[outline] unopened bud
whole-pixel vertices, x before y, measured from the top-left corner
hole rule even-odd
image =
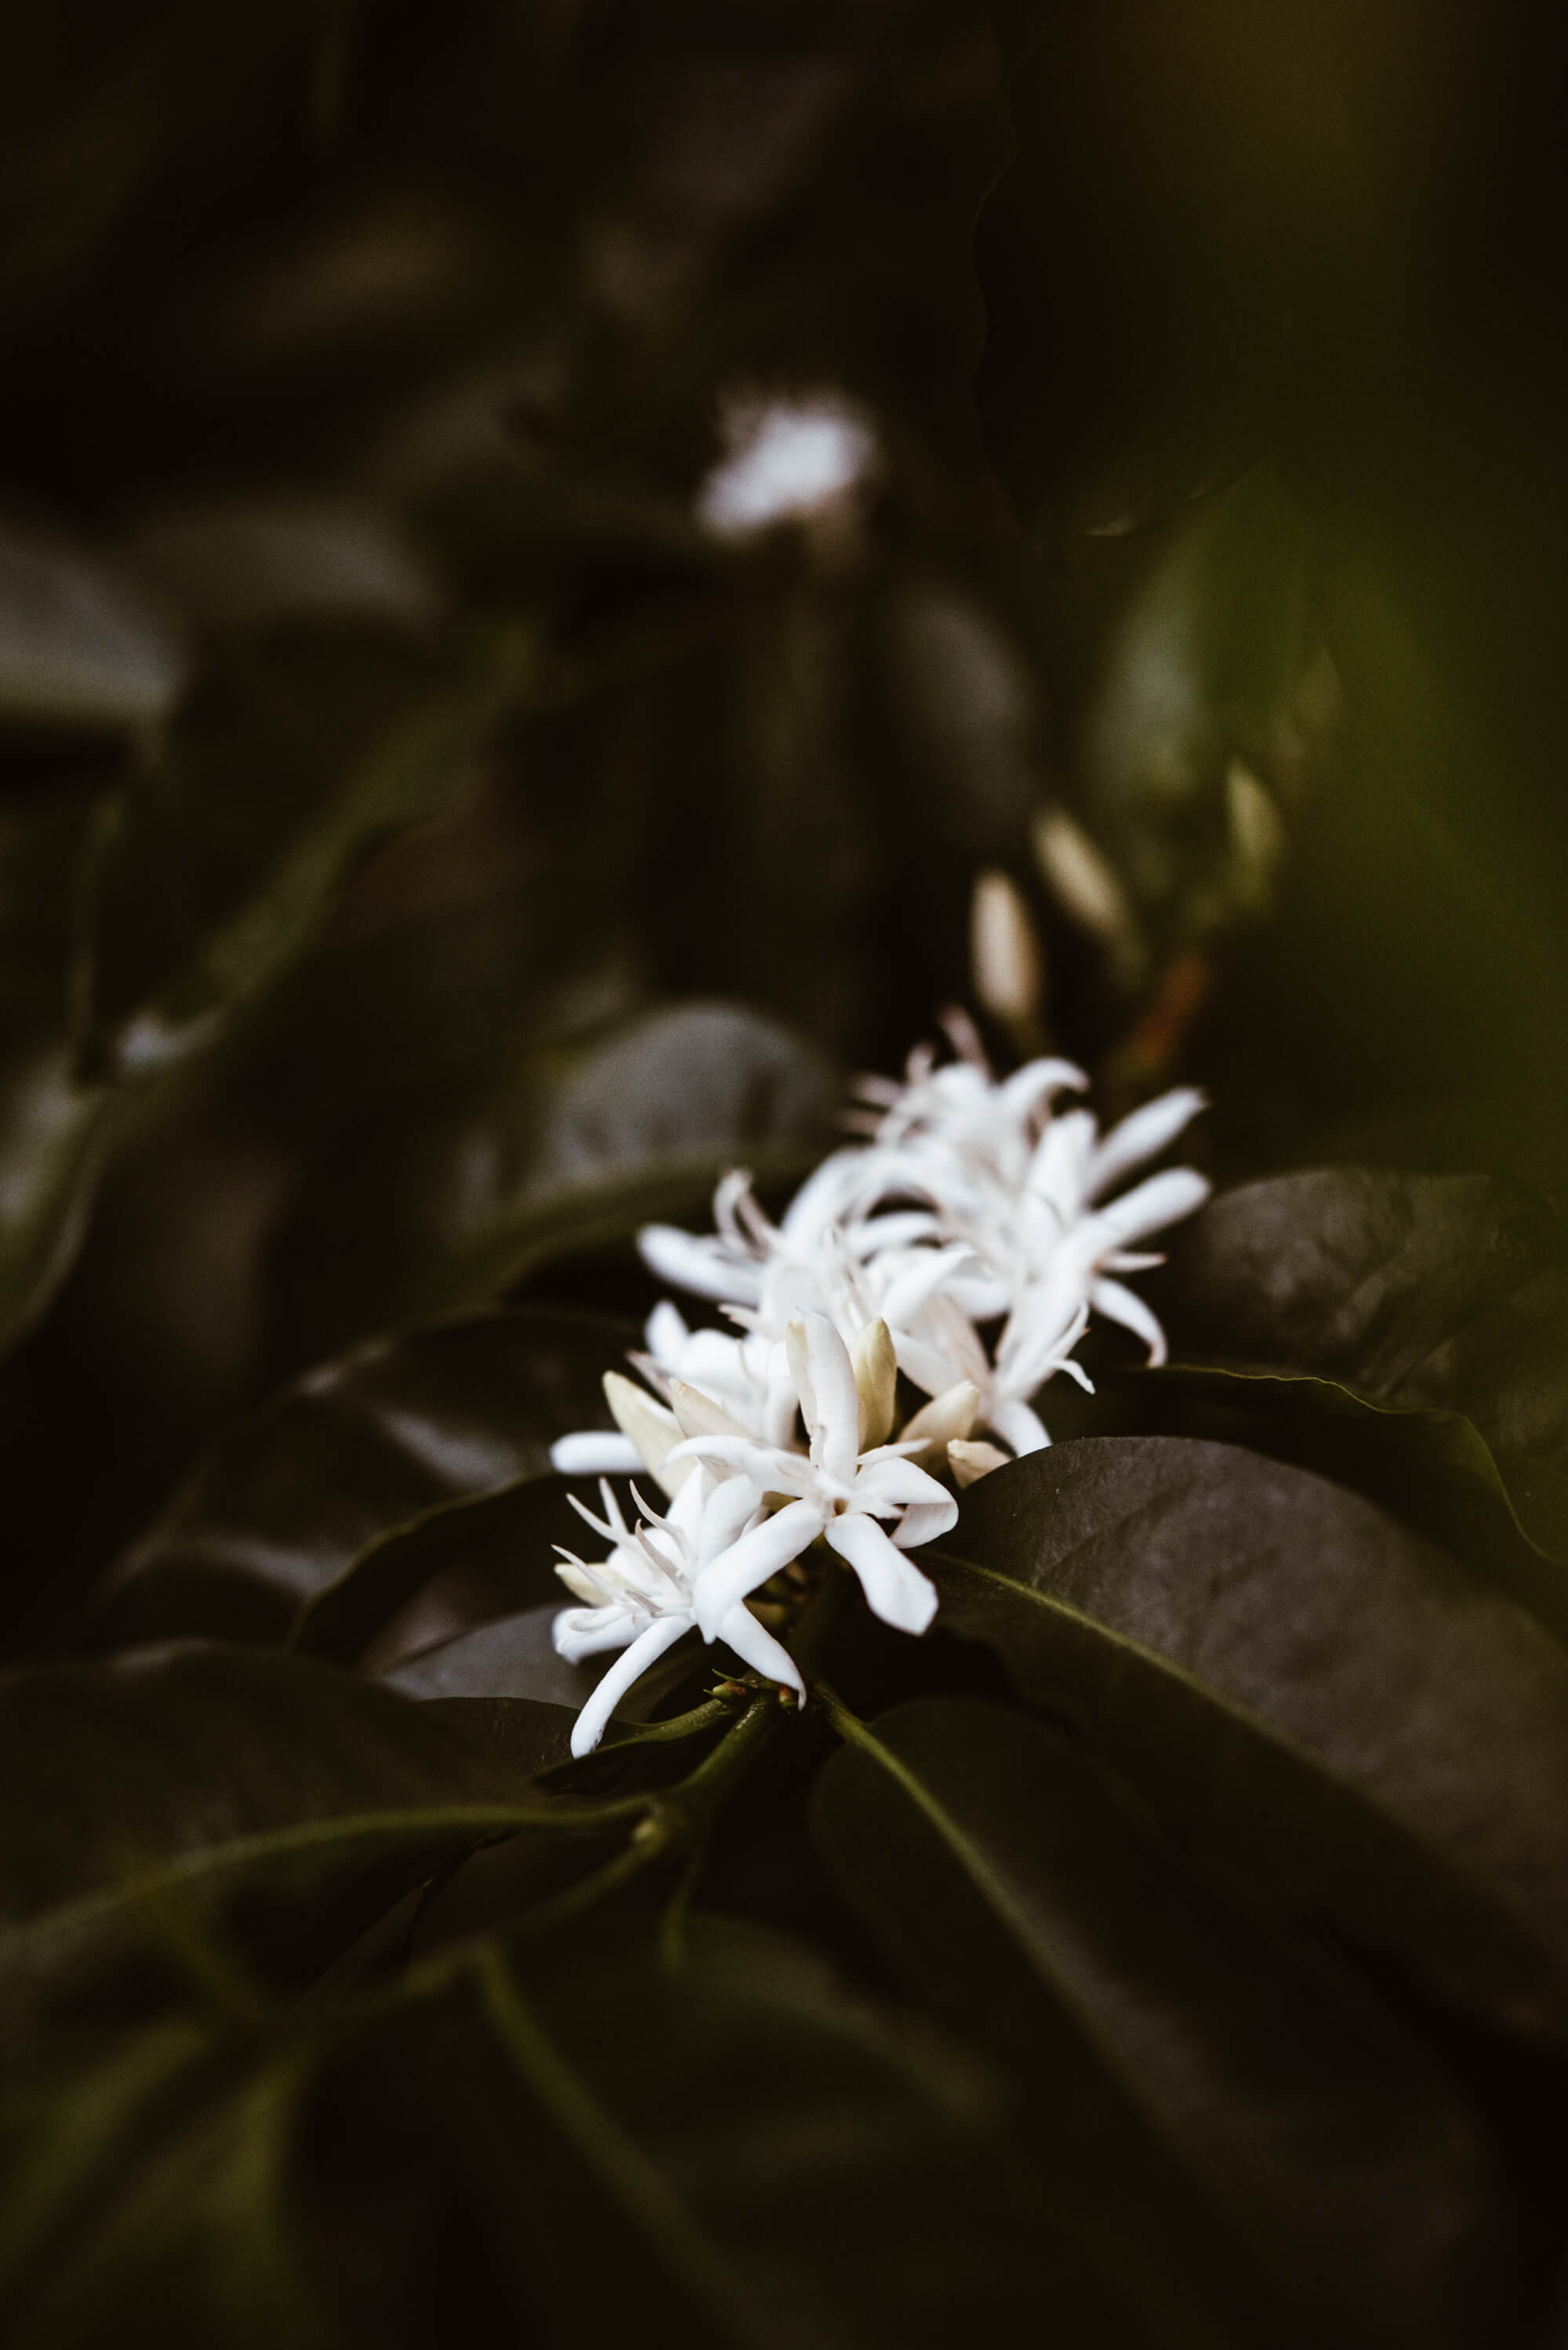
[[[1009,1024],[1032,1021],[1039,1007],[1043,988],[1043,963],[1031,916],[1021,892],[1006,872],[992,868],[976,876],[971,912],[971,976],[976,999],[985,1010]]]

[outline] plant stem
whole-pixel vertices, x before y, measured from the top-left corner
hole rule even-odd
[[[486,1944],[468,1955],[468,1969],[478,1986],[483,2012],[496,2041],[545,2116],[601,2189],[631,2221],[648,2251],[686,2295],[695,2313],[724,2342],[760,2345],[757,2320],[723,2251],[705,2232],[661,2174],[543,2029],[498,1949]]]

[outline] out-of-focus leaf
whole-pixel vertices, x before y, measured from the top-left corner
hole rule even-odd
[[[402,1316],[486,1301],[556,1258],[624,1241],[644,1222],[705,1215],[715,1181],[734,1165],[749,1166],[761,1182],[805,1175],[830,1135],[837,1086],[827,1059],[779,1024],[737,1004],[675,1003],[638,1015],[596,1042],[528,1053],[490,1097],[452,1122],[436,1141],[416,1131],[408,1159],[370,1149],[325,1209],[311,1237],[312,1260],[364,1246],[364,1228],[382,1232],[376,1256],[396,1284],[387,1310]]]
[[[550,2339],[585,2350],[621,2330],[646,2294],[653,2336],[820,2350],[931,2350],[973,2341],[976,2328],[1030,2334],[1048,2312],[1051,2341],[1118,2350],[1136,2336],[1079,2254],[1021,2199],[993,2132],[984,2091],[947,2051],[846,1996],[815,1956],[773,1935],[705,1925],[677,1972],[659,1971],[640,1950],[576,1970],[572,1985],[525,2008],[496,1972],[484,1998],[485,2043],[444,2066],[443,2088],[453,2132],[483,2174],[526,2290],[547,2312]]]
[[[1324,671],[1311,626],[1309,598],[1310,535],[1301,514],[1275,479],[1259,471],[1203,504],[1186,520],[1133,598],[1110,641],[1103,680],[1086,723],[1084,762],[1085,813],[1142,915],[1166,947],[1185,946],[1267,902],[1272,864],[1259,857],[1257,806],[1272,832],[1280,829],[1279,801],[1295,799],[1304,780],[1303,765],[1334,706],[1332,671]],[[1245,785],[1231,781],[1234,761],[1243,764]]]
[[[126,544],[126,560],[205,632],[255,627],[302,617],[369,619],[415,629],[429,626],[439,617],[441,597],[428,570],[386,514],[368,502],[328,494],[275,494],[234,497],[168,506],[149,515]]]
[[[1243,2339],[1421,2346],[1491,2343],[1508,2294],[1497,2183],[1479,2135],[1402,2031],[1317,1967],[1269,1944],[1190,1886],[1114,1805],[1083,1763],[1025,1716],[975,1700],[940,1697],[899,1707],[829,1762],[812,1796],[813,1831],[844,1897],[910,1984],[1025,2082],[1030,2134],[1055,2179],[1075,2181],[1085,2212],[1123,2240],[1122,2259],[1164,2258]]]
[[[142,595],[82,550],[53,538],[7,526],[0,529],[0,721],[93,733],[105,731],[146,735],[168,717],[181,682],[184,660],[169,628]]]
[[[994,1472],[967,1494],[955,1545],[967,1565],[934,1564],[948,1627],[992,1644],[1022,1691],[1074,1724],[1192,1837],[1355,1933],[1391,1947],[1445,1991],[1521,2026],[1562,2037],[1568,2025],[1568,1657],[1531,1616],[1363,1500],[1314,1476],[1229,1446],[1153,1437],[1069,1442]]]
[[[1361,1405],[1420,1419],[1436,1460],[1503,1493],[1524,1535],[1547,1556],[1568,1565],[1568,1232],[1541,1201],[1486,1176],[1419,1176],[1363,1169],[1325,1169],[1273,1178],[1220,1195],[1175,1243],[1172,1264],[1155,1294],[1176,1354],[1238,1378],[1257,1370],[1287,1409],[1297,1399],[1345,1411]]]
[[[500,1491],[550,1475],[549,1444],[562,1433],[608,1424],[601,1376],[619,1361],[633,1331],[607,1317],[540,1307],[452,1319],[399,1337],[374,1340],[291,1384],[201,1462],[158,1522],[114,1568],[101,1602],[101,1621],[116,1637],[138,1638],[198,1631],[278,1641],[288,1638],[305,1608],[336,1607],[343,1644],[352,1648],[444,1555],[441,1513],[454,1501],[492,1494],[503,1523],[518,1498]]]
[[[404,639],[344,628],[248,642],[206,673],[174,730],[164,759],[129,790],[99,852],[88,917],[93,954],[83,1052],[88,1066],[120,1076],[145,1076],[213,1041],[240,1005],[272,981],[315,936],[335,893],[357,859],[387,833],[453,806],[475,786],[475,754],[525,675],[526,639],[514,631],[479,629],[453,646],[426,650]]]
[[[0,2282],[7,2339],[30,2350],[80,2350],[108,2339],[195,2345],[221,2341],[243,2350],[266,2350],[286,2341],[309,2350],[333,2337],[308,2286],[289,2210],[289,2171],[312,2065],[305,2048],[270,2051],[257,2063],[223,2044],[217,2031],[179,2018],[147,2026],[100,2057],[63,2074],[57,2058],[14,2079],[0,2116],[10,2216]]]
[[[24,1986],[140,1923],[156,1934],[161,1917],[240,1886],[301,1892],[372,1861],[410,1856],[415,1866],[536,1815],[514,1738],[510,1758],[485,1747],[450,1707],[416,1706],[387,1690],[317,1662],[217,1646],[174,1644],[108,1661],[33,1664],[0,1676],[0,1749],[5,1756],[0,1823],[0,1884],[5,1885],[0,1970]],[[558,1714],[539,1725],[552,1755]]]
[[[68,34],[47,9],[16,10],[9,26],[5,94],[13,116],[6,123],[0,206],[6,228],[0,292],[8,302],[47,296],[90,263],[134,201],[193,134],[222,122],[231,140],[256,99],[270,96],[279,62],[293,50],[304,57],[305,11],[289,0],[282,8],[256,5],[256,0],[230,0],[211,9],[167,4],[142,10],[130,26],[112,9],[78,11]]]
[[[0,820],[0,1021],[5,1031],[0,1063],[0,1348],[15,1344],[44,1311],[77,1253],[112,1130],[114,1106],[107,1087],[80,1081],[73,1066],[72,1033],[78,990],[78,879],[96,820],[93,809],[76,796],[41,812],[6,811]]]

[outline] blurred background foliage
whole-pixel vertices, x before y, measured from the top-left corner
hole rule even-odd
[[[5,927],[0,1128],[0,1430],[9,1518],[0,1634],[12,1652],[57,1643],[83,1592],[209,1437],[291,1371],[370,1332],[523,1287],[547,1297],[564,1253],[614,1251],[649,1205],[683,1211],[735,1155],[780,1181],[819,1149],[844,1067],[894,1064],[948,1003],[978,995],[1000,1049],[1050,1043],[1086,1061],[1112,1110],[1179,1072],[1213,1092],[1205,1149],[1221,1180],[1341,1159],[1562,1179],[1568,872],[1561,844],[1565,498],[1561,16],[1471,0],[16,0],[0,26],[0,918]],[[832,513],[738,538],[702,528],[694,504],[735,400],[831,391],[874,428],[876,463]],[[971,933],[988,902],[1032,975],[1010,993]]]

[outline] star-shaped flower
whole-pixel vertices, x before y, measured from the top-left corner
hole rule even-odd
[[[935,1589],[904,1555],[905,1550],[950,1531],[958,1513],[954,1496],[909,1457],[924,1444],[867,1442],[886,1434],[870,1415],[892,1391],[885,1372],[891,1348],[868,1347],[861,1386],[848,1348],[826,1315],[799,1316],[789,1327],[789,1352],[810,1445],[806,1455],[762,1445],[742,1436],[697,1436],[675,1449],[739,1478],[753,1493],[784,1496],[783,1506],[742,1534],[704,1569],[696,1588],[697,1620],[706,1638],[715,1637],[729,1610],[823,1536],[857,1574],[873,1611],[896,1627],[917,1633],[927,1627],[938,1604]]]
[[[592,1565],[563,1549],[556,1573],[584,1605],[558,1613],[552,1628],[555,1646],[571,1663],[616,1648],[625,1652],[600,1679],[574,1723],[570,1750],[578,1758],[596,1748],[620,1697],[696,1622],[695,1592],[700,1575],[761,1513],[757,1498],[742,1479],[715,1482],[701,1470],[685,1479],[666,1516],[634,1493],[643,1517],[629,1530],[612,1489],[601,1482],[602,1519],[569,1496],[583,1521],[612,1544],[611,1556]],[[719,1638],[755,1670],[804,1694],[804,1685],[793,1659],[743,1604],[737,1601],[706,1638]]]

